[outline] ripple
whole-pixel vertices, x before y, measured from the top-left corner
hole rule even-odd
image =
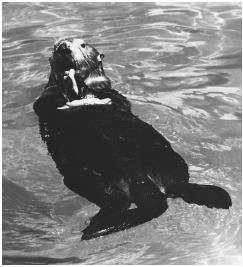
[[[233,114],[231,113],[227,113],[229,114],[224,114],[224,115],[220,117],[220,119],[225,120],[239,120],[239,118]]]

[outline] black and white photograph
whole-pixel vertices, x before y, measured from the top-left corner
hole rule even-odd
[[[15,1],[1,3],[2,17],[2,261],[4,265],[242,265],[242,5],[241,1],[176,2],[172,1],[146,2],[114,2],[92,1],[58,2]]]

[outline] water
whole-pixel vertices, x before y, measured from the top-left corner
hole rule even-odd
[[[240,264],[241,260],[241,7],[239,3],[190,4],[182,3],[155,4],[147,3],[3,3],[3,10],[3,263],[8,264]],[[219,210],[187,204],[179,199],[169,201],[169,209],[159,218],[135,228],[93,240],[80,242],[81,230],[87,225],[89,217],[98,210],[95,205],[69,191],[62,183],[62,179],[39,136],[37,119],[32,109],[33,102],[40,93],[47,80],[49,72],[48,60],[55,39],[66,36],[82,37],[106,55],[104,63],[107,75],[112,79],[113,87],[127,96],[132,102],[134,112],[166,136],[176,150],[183,156],[190,166],[191,181],[219,185],[226,189],[232,197],[233,205],[230,210]]]

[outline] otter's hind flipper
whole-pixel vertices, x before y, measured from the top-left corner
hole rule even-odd
[[[106,214],[93,221],[83,232],[82,240],[86,240],[94,238],[127,229],[149,221],[160,216],[161,214],[165,212],[168,207],[166,199],[166,195],[162,193],[156,185],[152,181],[149,180],[145,181],[134,182],[130,189],[134,201],[138,208],[121,211],[113,212],[110,214]]]
[[[230,197],[228,193],[223,189],[219,187],[212,185],[204,185],[188,183],[180,183],[176,184],[172,185],[168,188],[166,190],[168,197],[180,197],[186,202],[191,204],[191,203],[200,205],[204,205],[210,208],[217,208],[228,209],[231,205],[232,207],[232,202]]]

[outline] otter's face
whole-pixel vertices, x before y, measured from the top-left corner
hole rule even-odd
[[[64,72],[73,69],[78,72],[82,79],[86,79],[93,70],[99,67],[104,54],[100,54],[95,48],[88,44],[81,39],[69,38],[65,39],[59,41],[55,43],[54,47],[54,51],[52,55],[49,60],[53,72],[57,80],[64,76]]]

